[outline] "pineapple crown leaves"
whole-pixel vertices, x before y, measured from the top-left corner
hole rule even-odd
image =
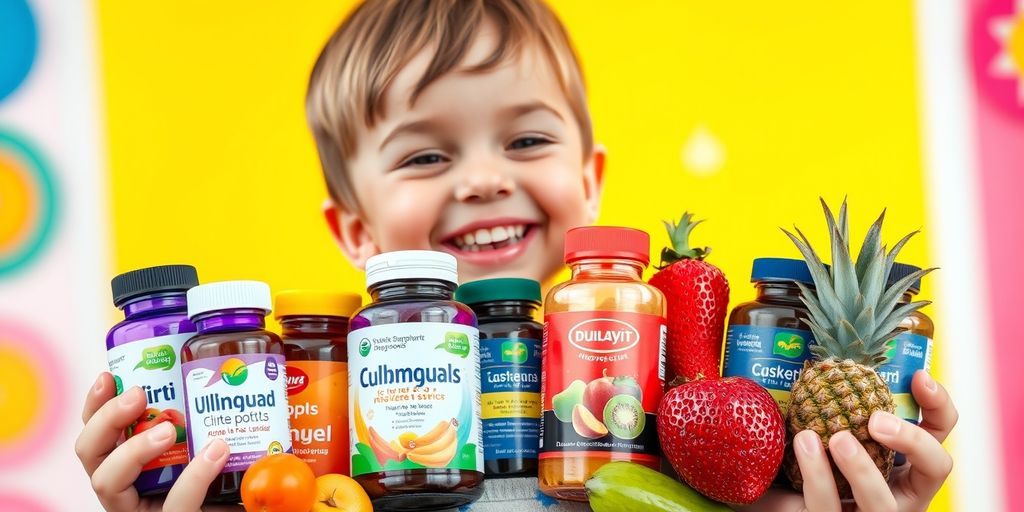
[[[682,216],[679,222],[669,221],[663,221],[669,235],[671,247],[663,248],[661,254],[661,264],[657,267],[659,270],[665,268],[678,261],[686,259],[703,260],[710,252],[710,248],[690,248],[689,243],[689,235],[696,226],[703,222],[703,220],[693,221],[693,214],[686,212]]]
[[[844,199],[837,219],[825,201],[821,199],[830,235],[832,262],[830,269],[825,266],[807,238],[799,229],[794,227],[796,234],[783,230],[798,248],[806,261],[815,285],[815,290],[799,283],[802,302],[808,307],[810,318],[804,320],[814,334],[817,344],[809,348],[818,359],[850,359],[870,367],[875,367],[886,362],[887,342],[902,330],[897,327],[906,317],[930,303],[924,300],[900,305],[899,300],[916,280],[931,272],[934,268],[920,270],[887,286],[888,279],[897,255],[903,247],[918,231],[911,232],[898,241],[888,253],[881,242],[881,229],[885,215],[885,210],[868,230],[856,260],[852,259],[849,241],[847,203]]]

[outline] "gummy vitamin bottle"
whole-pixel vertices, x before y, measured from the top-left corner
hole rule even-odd
[[[349,475],[347,340],[349,317],[362,303],[358,294],[308,290],[293,290],[280,293],[275,298],[274,315],[281,325],[281,338],[285,345],[290,423],[294,454],[310,465],[317,476],[333,473]]]
[[[481,494],[484,468],[480,412],[480,382],[479,335],[473,310],[452,299],[457,285],[456,259],[449,254],[431,251],[399,251],[372,256],[366,263],[367,288],[373,302],[352,315],[348,340],[351,475],[367,492],[377,510],[437,510],[459,507],[475,501]]]
[[[135,483],[136,490],[143,496],[167,492],[181,473],[188,461],[184,415],[184,400],[179,355],[181,348],[197,329],[187,317],[186,291],[198,284],[196,269],[189,265],[167,265],[140,269],[118,275],[111,282],[114,305],[124,311],[125,319],[110,329],[106,339],[109,368],[114,378],[118,396],[133,385],[142,388],[147,398],[147,407],[142,416],[126,429],[125,436],[129,438],[165,421],[173,423],[177,432],[177,443],[161,455],[145,464]]]
[[[487,477],[536,476],[540,410],[540,363],[543,326],[533,319],[541,305],[541,288],[537,281],[519,278],[495,278],[464,283],[456,292],[456,299],[470,306],[478,316],[480,335],[481,367],[481,409],[483,428],[485,473]]]
[[[601,465],[614,460],[632,461],[656,469],[661,468],[655,415],[664,386],[664,356],[666,302],[661,292],[640,279],[649,261],[649,236],[643,231],[619,227],[584,227],[570,230],[565,238],[565,260],[572,272],[571,279],[552,288],[545,299],[542,365],[542,414],[538,477],[541,492],[560,499],[586,501],[584,483]]]
[[[231,449],[227,463],[208,489],[206,501],[239,503],[242,476],[251,464],[266,455],[291,451],[291,439],[288,422],[284,346],[279,337],[265,329],[265,316],[272,310],[270,289],[267,284],[256,281],[227,281],[200,285],[190,290],[187,295],[189,316],[198,329],[198,334],[192,337],[182,349],[181,356],[187,415],[189,457],[194,458],[214,438],[222,438]]]

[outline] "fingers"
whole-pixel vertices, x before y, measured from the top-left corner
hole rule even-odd
[[[859,509],[883,512],[897,510],[897,502],[889,487],[887,482],[859,441],[848,431],[842,431],[833,435],[829,441],[829,450],[835,463],[850,484],[855,499]]]
[[[115,396],[116,389],[112,375],[108,372],[102,372],[98,377],[93,386],[87,394],[83,409],[82,418],[83,424],[88,423],[89,419],[94,415],[101,406]]]
[[[91,417],[83,429],[76,443],[75,450],[90,477],[106,456],[114,450],[123,430],[138,418],[144,411],[146,407],[146,401],[143,391],[137,387],[132,387],[116,398],[108,401],[99,408]]]
[[[229,448],[223,440],[215,438],[191,461],[170,490],[164,503],[163,512],[194,512],[200,509],[209,487],[214,478],[218,476],[226,463],[229,455]]]
[[[829,460],[825,453],[820,437],[814,431],[806,430],[797,434],[794,438],[793,447],[803,478],[803,491],[806,510],[816,512],[840,512],[841,504]]]
[[[105,510],[110,511],[133,511],[138,509],[139,496],[132,484],[140,473],[144,465],[174,445],[176,438],[176,431],[171,423],[163,422],[140,434],[132,437],[118,447],[103,460],[92,475],[92,486]]]
[[[958,413],[947,391],[939,384],[925,370],[919,370],[913,375],[911,390],[914,398],[921,408],[922,416],[920,427],[932,434],[939,442],[943,442],[958,421]]]
[[[951,457],[942,446],[936,437],[923,429],[886,412],[874,412],[869,421],[869,432],[873,438],[888,447],[905,454],[910,465],[908,476],[909,484],[916,495],[929,500],[940,488],[952,470],[953,462]]]

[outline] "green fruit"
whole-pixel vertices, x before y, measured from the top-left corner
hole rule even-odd
[[[599,468],[585,484],[590,504],[594,512],[645,512],[649,511],[680,512],[727,512],[731,509],[720,503],[708,499],[689,487],[657,471],[635,463],[619,461],[606,464]]]
[[[604,424],[612,435],[621,439],[634,439],[640,435],[644,429],[645,423],[645,412],[641,404],[635,397],[628,395],[616,395],[608,401],[603,411]]]
[[[567,388],[552,397],[552,403],[555,414],[558,419],[563,422],[571,422],[573,409],[577,404],[581,404],[584,392],[587,386],[584,381],[576,379]]]

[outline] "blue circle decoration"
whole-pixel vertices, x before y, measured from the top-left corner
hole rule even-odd
[[[19,163],[22,170],[26,171],[39,188],[37,200],[39,205],[38,224],[27,239],[11,253],[6,255],[0,254],[0,278],[4,278],[36,260],[49,241],[57,218],[59,196],[51,168],[38,149],[24,139],[13,133],[0,127],[0,152],[14,157]]]
[[[36,55],[38,43],[37,27],[29,5],[25,0],[0,0],[0,102],[19,87],[31,69]]]

